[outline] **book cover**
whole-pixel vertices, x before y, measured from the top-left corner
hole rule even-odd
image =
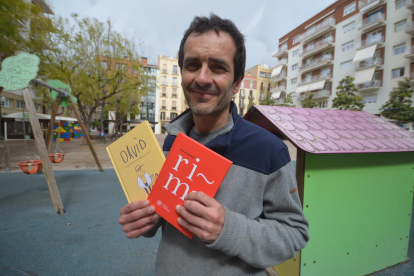
[[[232,163],[231,161],[223,157],[210,149],[190,138],[182,133],[179,133],[169,153],[158,177],[155,185],[148,199],[155,208],[157,213],[175,227],[191,239],[194,234],[180,226],[177,221],[179,216],[175,210],[177,205],[183,205],[185,196],[192,191],[201,191],[213,198],[214,197],[221,183],[228,171]]]
[[[144,121],[107,147],[106,148],[119,180],[129,203],[139,200],[145,200],[148,196],[153,188],[154,184],[165,161],[165,156],[148,122]]]

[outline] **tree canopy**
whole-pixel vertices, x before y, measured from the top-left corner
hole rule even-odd
[[[381,115],[389,119],[392,119],[400,121],[414,121],[414,107],[412,107],[412,99],[413,90],[411,84],[411,78],[405,77],[402,81],[398,81],[398,86],[393,88],[389,96],[389,100],[381,107]]]
[[[314,108],[318,106],[317,100],[313,99],[314,95],[313,93],[308,93],[310,94],[307,94],[303,102],[303,108]]]
[[[349,76],[346,77],[339,81],[339,85],[337,87],[336,97],[333,100],[332,108],[337,108],[341,110],[351,110],[358,111],[363,109],[365,105],[362,98],[356,94],[358,90],[353,82],[355,79]]]

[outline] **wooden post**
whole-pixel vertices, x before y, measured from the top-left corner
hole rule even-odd
[[[96,153],[92,144],[89,136],[78,112],[76,107],[71,98],[72,97],[67,97],[68,101],[70,102],[70,106],[73,111],[84,134],[84,137],[89,147],[97,165],[100,171],[102,172],[104,171],[101,165]]]
[[[45,173],[46,179],[51,197],[54,207],[56,214],[64,214],[64,209],[59,192],[53,172],[51,164],[49,160],[48,152],[45,143],[39,121],[35,109],[32,95],[29,89],[25,88],[23,91],[23,95],[26,107],[29,113],[30,122],[34,133],[35,140],[38,150],[39,155],[41,159]]]
[[[55,101],[53,107],[51,118],[49,122],[48,130],[46,138],[46,146],[48,151],[50,151],[51,141],[53,131],[53,127],[57,113],[60,101],[60,97],[58,96],[57,96]]]

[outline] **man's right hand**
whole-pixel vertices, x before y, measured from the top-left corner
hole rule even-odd
[[[155,212],[155,206],[149,206],[150,202],[147,200],[139,200],[126,205],[121,209],[120,214],[119,224],[123,225],[123,230],[128,238],[137,238],[149,230],[153,227],[158,223],[160,217]]]

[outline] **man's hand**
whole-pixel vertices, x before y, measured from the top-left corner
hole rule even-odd
[[[186,196],[186,199],[183,206],[177,204],[176,211],[182,217],[178,218],[178,223],[185,228],[193,233],[203,241],[208,243],[212,243],[217,239],[221,232],[225,221],[225,211],[221,204],[211,197],[202,192],[192,192]]]
[[[153,227],[158,223],[159,217],[155,212],[155,208],[153,206],[149,206],[150,202],[147,200],[139,200],[126,205],[121,209],[120,214],[119,224],[123,225],[123,230],[128,238],[137,238],[149,230]]]

